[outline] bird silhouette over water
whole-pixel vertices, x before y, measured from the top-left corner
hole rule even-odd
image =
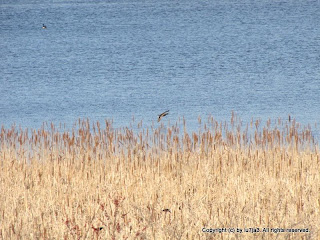
[[[168,110],[164,112],[159,115],[158,116],[158,121],[159,123],[162,118],[163,117],[169,114],[169,110]]]
[[[46,29],[47,28],[46,25],[43,24],[42,29]]]

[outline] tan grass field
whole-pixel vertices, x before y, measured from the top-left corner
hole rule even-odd
[[[168,122],[144,128],[140,122],[133,127],[118,129],[113,129],[110,121],[92,123],[87,120],[80,120],[70,131],[51,125],[36,130],[1,127],[0,139],[0,239],[184,239],[320,239],[320,161],[319,146],[312,137],[310,127],[301,126],[294,120],[272,120],[263,125],[260,121],[253,121],[248,125],[243,126],[234,114],[229,123],[220,123],[211,118],[207,119],[205,123],[199,117],[200,130],[190,134],[183,119],[172,125]]]

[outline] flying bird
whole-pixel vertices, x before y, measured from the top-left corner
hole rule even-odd
[[[43,23],[42,29],[46,29],[47,28]]]
[[[164,112],[159,115],[158,116],[158,122],[160,122],[161,118],[169,114],[169,110],[168,110]]]

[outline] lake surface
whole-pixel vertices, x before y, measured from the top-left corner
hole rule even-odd
[[[313,125],[320,121],[320,1],[276,1],[272,0],[250,1],[196,1],[192,0],[178,1],[135,0],[129,1],[92,1],[84,0],[56,1],[24,0],[17,1],[1,0],[0,11],[0,124],[9,127],[14,123],[23,127],[39,128],[44,121],[72,125],[79,118],[89,118],[93,121],[113,120],[116,127],[128,126],[134,116],[137,122],[142,120],[146,127],[157,121],[157,114],[170,109],[170,113],[163,121],[172,123],[184,116],[190,130],[197,128],[199,115],[205,120],[210,114],[219,121],[230,121],[232,110],[246,123],[252,118],[266,120],[279,118],[288,119],[289,114],[300,123]],[[42,24],[46,25],[48,29],[42,29]]]

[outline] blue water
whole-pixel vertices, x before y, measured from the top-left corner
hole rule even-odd
[[[205,120],[210,114],[219,121],[229,121],[233,110],[245,122],[257,117],[263,120],[280,118],[287,119],[289,114],[302,124],[320,123],[320,1],[297,0],[223,1],[218,0],[206,1],[186,0],[182,1],[130,0],[89,1],[85,0],[70,1],[0,0],[0,124],[9,127],[14,123],[23,127],[39,128],[44,121],[72,125],[79,118],[89,118],[94,121],[112,119],[116,127],[126,126],[132,121],[132,117],[148,126],[157,121],[157,114],[170,109],[170,114],[162,120],[173,122],[184,116],[190,129],[196,128],[199,114]],[[48,29],[42,29],[43,22]]]

